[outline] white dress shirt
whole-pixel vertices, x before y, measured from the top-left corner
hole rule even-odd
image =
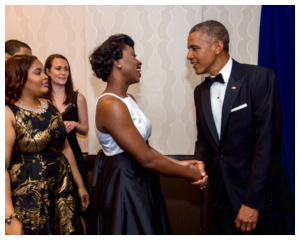
[[[225,94],[227,86],[231,72],[232,68],[232,58],[229,58],[228,62],[227,63],[219,73],[221,73],[225,83],[221,83],[217,82],[213,83],[210,88],[210,96],[212,113],[219,138],[220,139],[221,124],[222,118],[222,110],[224,99]],[[215,76],[210,76],[213,77]]]

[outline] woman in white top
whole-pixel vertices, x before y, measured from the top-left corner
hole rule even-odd
[[[158,174],[176,177],[184,178],[196,185],[205,186],[207,179],[204,172],[199,173],[203,163],[196,161],[186,161],[180,162],[160,154],[149,146],[147,140],[151,134],[151,123],[138,107],[133,97],[127,93],[129,85],[140,82],[142,63],[136,59],[133,40],[128,36],[123,34],[111,35],[101,46],[96,48],[89,58],[94,74],[107,83],[107,87],[96,102],[95,123],[95,128],[98,139],[103,148],[104,153],[99,164],[101,168],[101,187],[96,215],[95,227],[92,231],[93,234],[172,234],[164,200],[161,192]]]

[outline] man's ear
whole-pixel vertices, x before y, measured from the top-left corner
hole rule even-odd
[[[10,59],[11,55],[7,53],[5,53],[5,62],[9,57]]]
[[[215,53],[218,54],[219,54],[223,51],[224,45],[223,41],[219,40],[218,40],[214,43],[216,48],[215,49]]]

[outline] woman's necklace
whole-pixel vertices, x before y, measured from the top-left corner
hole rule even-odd
[[[33,113],[40,114],[45,113],[48,107],[49,106],[45,103],[47,102],[42,101],[39,97],[38,99],[41,105],[40,104],[39,109],[33,109],[29,107],[24,105],[22,101],[19,99],[20,104],[19,107],[25,110],[35,112]]]

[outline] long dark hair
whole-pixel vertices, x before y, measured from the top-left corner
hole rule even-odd
[[[25,54],[23,55],[19,55],[13,56],[9,58],[5,61],[5,105],[12,104],[13,104],[21,97],[21,93],[27,81],[28,75],[28,71],[31,67],[33,63],[38,58],[35,56],[30,56]]]
[[[74,91],[74,87],[72,78],[70,65],[67,59],[63,55],[57,54],[51,54],[46,60],[44,66],[44,71],[46,75],[46,69],[51,69],[53,60],[56,58],[62,59],[66,60],[69,66],[69,75],[67,81],[65,85],[65,93],[66,97],[64,102],[62,103],[66,105],[73,102],[75,98]],[[52,83],[51,78],[52,77],[48,76],[48,82],[49,80],[48,89],[49,89],[47,94],[45,95],[47,96],[52,100],[53,100],[52,95]]]

